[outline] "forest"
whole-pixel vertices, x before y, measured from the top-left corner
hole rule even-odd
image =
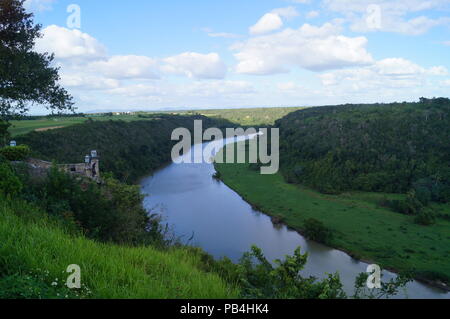
[[[411,194],[426,205],[429,201],[448,202],[450,197],[450,100],[445,98],[423,99],[416,103],[403,103],[359,105],[328,106],[301,110],[290,114],[276,122],[275,126],[280,128],[280,152],[281,170],[287,182],[306,185],[328,194],[338,194],[346,191],[357,190],[361,191]]]
[[[89,154],[91,150],[97,150],[100,158],[101,172],[111,172],[120,182],[134,183],[139,178],[154,171],[170,161],[171,150],[175,142],[171,140],[172,131],[177,128],[182,127],[193,129],[194,120],[203,120],[204,127],[217,127],[221,128],[230,127],[231,123],[224,120],[217,120],[198,115],[193,116],[167,115],[160,114],[152,116],[141,121],[126,122],[122,121],[98,121],[88,120],[87,122],[59,129],[42,132],[33,132],[16,138],[18,143],[28,145],[33,151],[33,157],[60,163],[76,163],[83,162],[85,155]]]

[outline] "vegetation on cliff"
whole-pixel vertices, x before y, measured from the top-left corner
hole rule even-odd
[[[101,172],[112,172],[115,178],[123,182],[133,183],[139,178],[154,171],[171,160],[171,150],[176,141],[171,141],[171,135],[173,130],[180,127],[189,129],[193,131],[194,120],[202,120],[204,128],[211,127],[232,127],[231,122],[215,120],[201,116],[154,115],[151,119],[140,121],[127,122],[123,121],[92,121],[52,131],[38,132],[33,132],[18,138],[17,143],[29,145],[34,152],[33,156],[50,161],[54,160],[60,163],[78,163],[83,161],[84,155],[89,154],[91,150],[97,150],[100,158]]]

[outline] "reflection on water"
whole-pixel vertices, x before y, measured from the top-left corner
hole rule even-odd
[[[262,213],[256,211],[236,193],[221,182],[211,178],[215,171],[212,164],[172,164],[159,171],[151,177],[144,179],[141,183],[142,192],[147,195],[144,200],[144,205],[149,212],[162,214],[165,222],[169,224],[177,236],[182,236],[186,240],[193,236],[193,244],[202,248],[216,258],[226,256],[237,262],[244,252],[248,251],[252,245],[256,245],[262,249],[269,260],[281,258],[288,254],[293,254],[298,245],[302,247],[302,252],[309,252],[308,262],[303,274],[323,278],[326,273],[334,273],[338,271],[347,293],[351,294],[355,277],[361,272],[366,271],[367,264],[353,259],[345,253],[305,239],[300,235],[284,226],[274,226],[270,218]],[[416,282],[408,285],[408,298],[450,298],[450,294]],[[191,158],[196,149],[198,157],[204,145],[195,145],[194,152],[184,155]],[[383,280],[393,279],[394,274],[385,271]]]

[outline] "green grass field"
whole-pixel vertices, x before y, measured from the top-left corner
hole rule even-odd
[[[46,272],[49,279],[46,285],[50,286],[52,282],[65,283],[68,275],[65,271],[70,264],[78,264],[81,268],[81,284],[92,292],[86,298],[118,298],[122,299],[135,298],[238,298],[238,291],[221,280],[218,275],[200,271],[201,255],[188,248],[174,248],[167,251],[160,251],[151,247],[133,248],[98,243],[79,236],[70,235],[43,214],[24,202],[13,202],[0,198],[0,291],[0,296],[5,297],[5,278],[12,275],[24,278],[25,284],[19,285],[15,276],[13,288],[20,296],[33,290],[33,284],[25,282],[30,279],[29,273]],[[64,297],[55,295],[54,298]]]
[[[147,120],[144,118],[140,118],[136,115],[118,115],[116,116],[102,116],[88,117],[90,116],[82,117],[54,117],[32,120],[17,120],[11,121],[12,126],[9,130],[10,134],[14,137],[19,135],[23,135],[32,131],[46,129],[55,129],[69,126],[86,122],[90,117],[94,120],[102,121],[115,120],[131,121],[140,120]]]
[[[384,208],[378,207],[377,202],[384,197],[392,199],[403,195],[353,192],[336,196],[324,195],[309,189],[286,183],[281,175],[262,175],[257,171],[249,169],[248,164],[216,164],[216,168],[221,174],[222,180],[256,208],[272,216],[278,217],[291,227],[301,231],[304,221],[309,218],[314,218],[321,221],[334,232],[334,237],[331,243],[333,247],[347,251],[357,258],[376,262],[385,268],[397,270],[415,270],[417,276],[432,279],[440,278],[450,283],[450,220],[438,219],[436,224],[429,226],[421,226],[414,223],[414,217],[393,212]],[[443,214],[450,214],[450,205],[441,205],[435,204],[433,208]]]

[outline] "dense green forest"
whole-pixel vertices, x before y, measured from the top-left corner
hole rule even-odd
[[[91,150],[97,150],[101,160],[100,164],[102,172],[112,172],[116,178],[123,182],[133,183],[139,178],[154,171],[170,161],[171,149],[176,142],[171,141],[171,135],[173,130],[180,127],[187,128],[192,131],[194,120],[202,120],[205,128],[212,126],[222,128],[234,125],[224,120],[217,120],[198,115],[194,116],[164,115],[157,115],[145,120],[129,122],[121,121],[92,121],[56,130],[41,132],[33,132],[17,138],[18,143],[29,145],[34,152],[33,156],[46,160],[54,160],[60,163],[76,163],[83,162],[85,155],[89,154]]]
[[[443,98],[427,100],[423,99],[417,103],[399,103],[387,104],[330,106],[307,109],[292,113],[276,122],[276,127],[280,128],[280,143],[281,169],[288,182],[307,185],[326,193],[338,193],[349,190],[355,190],[397,193],[406,193],[412,190],[425,202],[432,201],[447,202],[450,198],[450,100]]]

